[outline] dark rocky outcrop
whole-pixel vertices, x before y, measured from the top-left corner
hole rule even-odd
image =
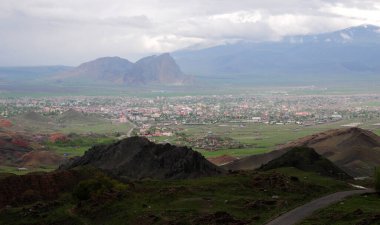
[[[131,137],[110,145],[95,146],[88,150],[84,156],[75,159],[61,166],[60,169],[68,169],[88,165],[101,169],[113,175],[129,179],[141,179],[145,178],[162,179],[178,179],[193,178],[205,176],[212,176],[223,173],[223,171],[208,161],[199,153],[194,151],[190,148],[184,147],[179,147],[168,144],[156,144],[143,137]]]
[[[311,148],[305,147],[295,147],[284,154],[278,158],[275,159],[262,166],[260,169],[265,171],[268,170],[285,167],[293,167],[304,171],[315,172],[324,176],[328,176],[339,179],[351,179],[352,177],[335,165],[330,161],[324,157],[320,155]]]

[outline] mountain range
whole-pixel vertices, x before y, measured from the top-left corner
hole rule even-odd
[[[376,75],[380,72],[380,65],[377,59],[380,57],[380,27],[369,25],[363,25],[333,32],[313,35],[303,35],[286,37],[279,41],[256,42],[246,41],[242,41],[232,44],[221,45],[205,49],[191,50],[183,50],[175,52],[172,55],[185,73],[194,74],[207,77],[212,77],[242,79],[253,79],[258,82],[263,80],[271,82],[277,80],[293,81],[308,80],[312,82],[320,82],[324,79],[364,79],[362,80],[376,79]]]
[[[83,63],[76,67],[58,66],[18,67],[0,67],[0,86],[12,82],[18,85],[22,82],[28,81],[68,83],[75,83],[82,81],[87,84],[97,82],[124,85],[129,86],[151,84],[181,85],[191,83],[197,78],[197,83],[206,82],[201,79],[209,79],[213,82],[218,81],[230,84],[236,83],[265,85],[278,83],[292,85],[301,84],[338,84],[344,82],[349,82],[356,85],[360,81],[365,84],[379,84],[380,63],[376,60],[380,57],[380,27],[369,25],[361,25],[327,33],[308,35],[287,36],[278,41],[266,41],[262,42],[244,41],[201,49],[194,49],[190,48],[168,53],[143,58],[134,63],[119,57],[104,57]],[[192,74],[192,77],[185,74]]]

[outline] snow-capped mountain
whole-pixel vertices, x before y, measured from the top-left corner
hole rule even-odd
[[[365,43],[380,43],[380,27],[372,25],[362,25],[360,26],[352,27],[337,31],[333,32],[314,35],[308,35],[292,36],[284,38],[284,42],[297,43],[319,43],[323,42],[330,43],[330,42],[335,43],[350,43],[354,42],[356,43],[360,42]]]
[[[252,78],[260,77],[261,80],[271,80],[281,78],[285,80],[313,78],[315,80],[322,80],[334,76],[340,76],[341,79],[352,78],[380,77],[380,27],[369,25],[362,25],[328,33],[286,37],[282,40],[277,42],[264,42],[260,43],[246,42],[241,42],[234,44],[222,45],[200,50],[189,50],[179,51],[173,54],[174,57],[185,73],[202,76],[238,78],[242,76]]]

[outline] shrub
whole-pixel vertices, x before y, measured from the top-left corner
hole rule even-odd
[[[127,185],[121,183],[108,177],[104,176],[97,176],[99,177],[89,179],[82,181],[74,188],[73,192],[73,196],[78,200],[82,201],[84,200],[95,199],[102,196],[107,193],[124,191],[127,187]]]

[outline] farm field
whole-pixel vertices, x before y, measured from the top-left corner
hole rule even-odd
[[[212,157],[224,155],[229,155],[237,157],[241,157],[254,154],[260,154],[274,150],[276,146],[284,144],[302,137],[332,129],[336,129],[343,128],[343,125],[355,123],[360,123],[359,127],[361,128],[370,130],[379,135],[380,133],[380,126],[372,125],[379,122],[378,119],[363,121],[359,120],[343,120],[332,123],[309,126],[302,126],[294,124],[277,125],[257,124],[253,123],[237,124],[224,124],[180,126],[181,132],[187,136],[195,138],[205,136],[209,134],[217,135],[223,137],[228,137],[238,141],[241,143],[253,147],[236,149],[223,149],[215,151],[208,151],[203,149],[195,148],[196,150],[200,152],[206,157]],[[175,136],[171,137],[155,137],[151,138],[159,142],[168,142],[174,144],[187,144],[177,140]]]

